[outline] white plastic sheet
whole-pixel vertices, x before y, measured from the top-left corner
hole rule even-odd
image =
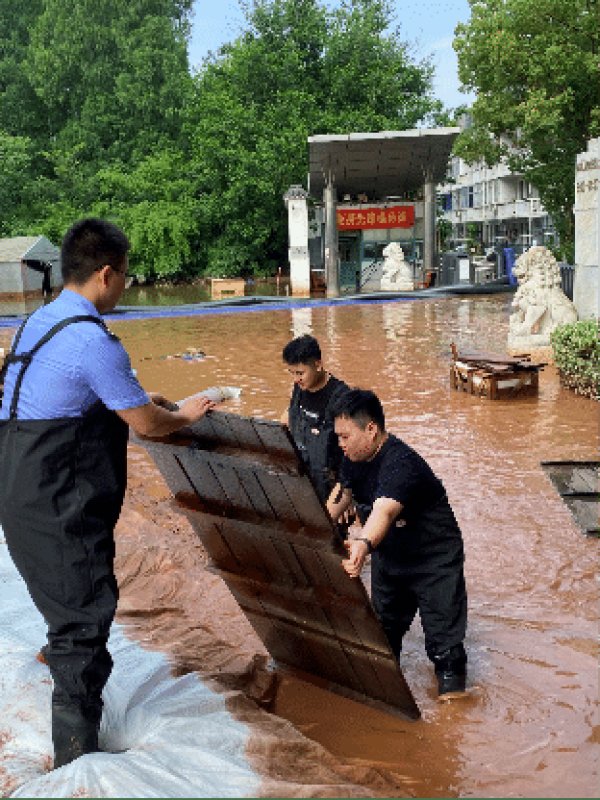
[[[195,673],[174,679],[164,656],[144,649],[127,638],[119,625],[113,625],[109,647],[116,665],[104,693],[105,707],[100,733],[100,745],[106,752],[87,755],[55,771],[51,771],[53,754],[50,729],[51,678],[47,667],[36,661],[35,655],[45,640],[45,626],[10,558],[0,528],[0,796],[25,797],[245,797],[258,795],[260,779],[246,759],[245,750],[249,735],[248,727],[234,719],[226,709],[224,697],[208,688]]]

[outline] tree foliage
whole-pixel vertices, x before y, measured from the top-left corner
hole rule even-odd
[[[467,89],[476,91],[477,97],[472,109],[473,125],[460,136],[455,151],[469,162],[484,159],[490,164],[506,159],[512,169],[520,171],[538,187],[542,201],[554,220],[568,255],[573,242],[574,171],[576,154],[586,149],[586,139],[600,134],[600,21],[598,0],[471,0],[471,21],[457,26],[454,44],[458,57],[460,79]]]
[[[0,64],[0,234],[43,233],[56,242],[75,219],[89,213],[109,217],[123,225],[132,241],[131,267],[145,275],[170,276],[202,272],[221,275],[269,272],[286,257],[287,222],[282,195],[292,183],[305,183],[309,134],[409,128],[442,113],[441,103],[431,96],[432,69],[428,61],[417,62],[394,26],[389,0],[346,0],[332,12],[320,0],[254,0],[246,5],[246,32],[206,61],[197,75],[190,76],[186,47],[192,0],[0,0]]]
[[[415,63],[397,28],[390,31],[392,21],[391,6],[384,0],[353,0],[330,12],[316,0],[255,0],[247,9],[247,32],[206,62],[196,78],[197,100],[193,110],[194,166],[201,206],[201,247],[210,273],[237,274],[244,270],[268,269],[284,259],[287,230],[282,195],[291,184],[305,183],[308,135],[411,128],[442,108],[431,96],[432,69],[427,62]]]
[[[21,205],[27,202],[27,196],[36,190],[32,172],[32,148],[31,141],[26,137],[12,136],[0,131],[0,207],[0,236],[16,235],[21,232],[19,228],[19,216],[18,211]]]
[[[183,123],[193,88],[187,60],[188,17],[192,0],[35,0],[27,3],[0,0],[0,22],[9,35],[0,45],[0,148],[3,154],[0,183],[10,201],[0,201],[0,229],[1,233],[42,232],[59,242],[66,228],[78,217],[89,214],[107,215],[127,227],[133,242],[132,259],[144,273],[161,275],[176,272],[190,257],[190,242],[196,228],[194,201],[187,186],[181,186],[189,151]]]

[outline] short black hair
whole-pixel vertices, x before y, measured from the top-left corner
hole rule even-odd
[[[359,389],[350,389],[342,394],[332,407],[331,413],[334,418],[343,417],[351,419],[363,430],[372,420],[381,430],[385,432],[385,416],[381,402],[375,393],[369,390]]]
[[[72,283],[81,285],[87,281],[95,271],[108,264],[116,269],[122,265],[128,252],[130,245],[128,238],[118,226],[106,220],[95,218],[86,218],[75,223],[64,236],[61,248],[61,270],[63,278],[65,284]]]
[[[283,349],[282,355],[283,359],[288,365],[305,364],[309,364],[322,359],[321,350],[317,339],[307,333],[290,341]]]

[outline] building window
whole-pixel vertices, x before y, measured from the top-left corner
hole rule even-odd
[[[526,180],[520,179],[518,182],[518,199],[523,200],[529,199],[532,195],[532,188],[530,183]]]
[[[473,208],[473,187],[471,186],[469,187],[463,187],[460,189],[459,200],[459,207],[462,209]]]

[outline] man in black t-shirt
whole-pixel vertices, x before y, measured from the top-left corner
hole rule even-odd
[[[333,418],[330,412],[331,404],[348,389],[346,384],[327,372],[323,367],[320,347],[318,341],[310,335],[303,335],[289,342],[283,350],[283,359],[295,382],[288,409],[282,416],[281,421],[288,426],[310,474],[314,485],[321,499],[326,501],[336,480],[341,454],[333,426]]]
[[[435,668],[440,697],[445,699],[465,690],[467,659],[463,644],[467,619],[467,598],[463,571],[464,557],[462,535],[448,501],[443,485],[420,455],[401,440],[386,432],[384,413],[379,399],[370,391],[354,389],[342,396],[332,409],[339,443],[344,455],[339,474],[339,481],[330,496],[326,507],[335,522],[353,501],[363,527],[359,538],[347,540],[348,558],[341,563],[351,577],[358,577],[368,554],[372,553],[371,573],[372,601],[396,657],[400,655],[403,636],[408,630],[418,609],[424,631],[426,651]]]

